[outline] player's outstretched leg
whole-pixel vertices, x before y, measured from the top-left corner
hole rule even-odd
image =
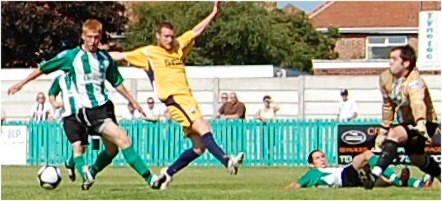
[[[203,142],[204,144],[212,155],[213,155],[227,168],[229,173],[235,175],[238,173],[239,166],[242,164],[245,157],[245,154],[242,152],[238,153],[236,156],[228,157],[215,141],[211,132],[208,132],[202,136]]]
[[[205,147],[203,142],[201,136],[195,133],[189,133],[187,136],[191,139],[192,143],[192,148],[190,149],[185,150],[178,158],[170,167],[166,167],[161,170],[161,174],[158,179],[159,180],[155,181],[152,187],[154,189],[158,189],[165,190],[169,186],[172,181],[172,177],[178,172],[187,166],[205,152]]]
[[[115,145],[122,150],[121,152],[125,159],[128,164],[147,182],[149,186],[152,186],[154,181],[158,178],[154,175],[146,165],[141,158],[138,153],[136,153],[134,149],[130,138],[124,129],[119,126],[112,121],[107,121],[103,131],[97,133],[101,133],[103,138],[110,143]]]

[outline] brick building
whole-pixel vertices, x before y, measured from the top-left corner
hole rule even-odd
[[[338,28],[342,37],[337,41],[335,49],[339,54],[339,59],[332,61],[314,60],[314,72],[316,75],[331,74],[345,74],[349,75],[364,74],[376,74],[380,72],[388,66],[388,57],[389,51],[392,47],[409,44],[418,50],[418,33],[419,11],[441,11],[441,1],[332,1],[328,1],[309,14],[310,19],[315,28],[320,31],[326,31],[330,27]],[[440,74],[440,70],[425,72],[432,74]]]

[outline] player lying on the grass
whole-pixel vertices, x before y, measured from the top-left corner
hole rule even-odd
[[[295,189],[318,186],[325,187],[363,187],[363,180],[367,180],[366,170],[375,165],[379,158],[380,157],[375,155],[370,151],[366,151],[356,156],[355,157],[351,164],[343,167],[329,167],[328,159],[322,150],[313,150],[308,157],[308,161],[313,168],[298,180],[291,183],[285,189]],[[399,177],[392,168],[387,168],[380,180],[375,185],[382,187],[394,185],[399,187],[404,186],[419,188],[427,186],[431,187],[433,179],[424,175],[425,181],[414,178],[410,178],[410,173],[408,168],[403,169]]]
[[[155,189],[166,189],[172,181],[173,176],[203,154],[206,149],[227,168],[228,172],[234,175],[238,174],[238,170],[244,159],[244,153],[241,152],[235,156],[229,157],[221,147],[216,142],[212,133],[212,127],[202,114],[198,103],[192,93],[186,73],[185,59],[190,52],[195,42],[195,38],[203,33],[220,13],[221,11],[221,2],[215,2],[212,12],[198,24],[188,31],[176,38],[176,28],[170,23],[161,23],[156,34],[158,40],[158,44],[141,47],[132,51],[123,53],[115,52],[110,53],[114,60],[124,60],[135,66],[140,67],[147,71],[149,77],[154,84],[155,92],[163,103],[165,103],[171,115],[172,119],[178,121],[184,128],[186,135],[192,142],[192,148],[185,150],[173,164],[167,168],[163,168],[162,173],[158,180],[151,186]]]

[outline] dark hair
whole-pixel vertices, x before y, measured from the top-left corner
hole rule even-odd
[[[163,28],[167,28],[175,31],[176,30],[174,25],[172,23],[168,22],[164,22],[160,24],[157,29],[157,33],[161,33],[161,29]]]
[[[313,154],[317,152],[322,152],[322,151],[318,149],[314,149],[316,150],[311,151],[308,156],[308,163],[311,164],[313,163]]]
[[[400,46],[392,48],[390,52],[396,51],[397,50],[401,50],[400,57],[403,61],[403,62],[408,61],[410,62],[410,66],[412,70],[416,65],[416,54],[414,49],[409,45],[404,45],[406,46]]]
[[[341,97],[343,95],[347,95],[348,97],[348,90],[346,89],[342,89],[341,92]]]
[[[271,96],[267,95],[266,94],[263,98],[263,102],[264,101],[267,99],[271,99]]]

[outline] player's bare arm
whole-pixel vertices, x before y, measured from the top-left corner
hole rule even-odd
[[[215,18],[216,18],[221,11],[222,2],[218,1],[216,1],[213,8],[212,12],[204,19],[194,27],[193,28],[192,30],[195,34],[197,36],[201,35]]]
[[[41,68],[37,68],[23,80],[15,84],[8,89],[8,95],[14,94],[19,91],[20,91],[23,86],[29,82],[37,78],[43,74],[43,72],[39,69]]]
[[[51,95],[50,97],[49,95],[49,101],[53,107],[58,108],[63,108],[64,106],[63,102],[61,101],[57,101],[55,96]]]
[[[125,60],[126,58],[125,54],[122,52],[108,52],[110,56],[111,56],[113,60],[118,61]]]

